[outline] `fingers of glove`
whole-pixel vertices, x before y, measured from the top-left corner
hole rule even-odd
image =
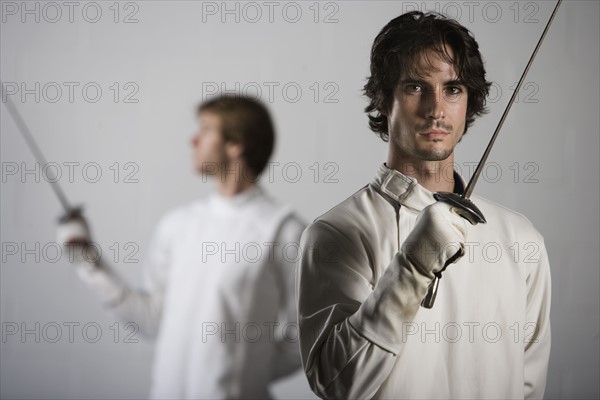
[[[466,221],[452,211],[452,207],[448,203],[437,202],[427,207],[418,215],[415,227],[411,232],[402,246],[402,251],[406,253],[414,260],[420,264],[422,268],[435,272],[442,270],[447,265],[448,260],[457,261],[464,253],[464,243],[466,239]]]
[[[57,243],[64,245],[86,245],[91,243],[90,233],[85,220],[81,218],[74,218],[62,223],[58,225],[56,234],[57,236]]]
[[[63,246],[69,262],[77,266],[83,266],[83,268],[93,268],[97,266],[99,262],[101,253],[99,247],[92,241],[88,223],[76,209],[76,213],[61,218],[56,233],[56,237],[57,243]]]
[[[442,251],[440,255],[445,265],[458,261],[464,254],[464,249],[467,232],[467,221],[462,217],[456,213],[456,208],[447,203],[441,202],[437,202],[430,206],[429,212],[433,227],[439,234],[437,239]]]
[[[77,265],[86,265],[95,266],[99,265],[100,257],[99,248],[94,244],[86,245],[73,244],[65,246],[67,257],[66,259],[71,263]]]
[[[418,225],[420,220],[424,220],[423,223],[431,226],[433,230],[444,230],[448,235],[452,235],[446,228],[447,226],[451,226],[454,232],[454,238],[448,238],[458,242],[463,242],[466,240],[467,230],[467,221],[457,213],[457,209],[450,204],[439,201],[426,207],[419,215],[416,222]]]

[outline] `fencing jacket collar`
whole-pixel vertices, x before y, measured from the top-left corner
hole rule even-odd
[[[418,211],[420,211],[427,206],[436,202],[432,192],[427,189],[423,186],[418,184],[417,178],[407,176],[396,170],[389,168],[384,162],[380,167],[372,183],[376,187],[395,202]],[[463,194],[466,183],[460,175],[454,170],[453,173],[455,183],[454,188],[454,193]]]

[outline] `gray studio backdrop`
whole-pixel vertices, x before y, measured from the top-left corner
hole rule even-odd
[[[59,171],[59,181],[74,203],[82,204],[105,255],[132,284],[138,284],[150,236],[159,217],[170,208],[207,195],[215,186],[192,173],[190,140],[195,124],[193,113],[195,104],[217,91],[242,91],[261,97],[274,113],[279,135],[269,174],[262,183],[279,200],[293,204],[305,221],[311,221],[367,183],[386,156],[386,145],[368,131],[361,88],[368,73],[370,45],[378,32],[392,17],[413,9],[442,11],[457,18],[475,33],[486,62],[489,80],[494,81],[489,114],[479,120],[459,145],[456,156],[457,168],[469,178],[551,13],[555,1],[441,2],[346,1],[318,2],[196,2],[192,1],[74,2],[1,1],[1,79],[11,85],[14,100],[46,154],[49,165],[37,165],[5,108],[1,106],[2,214],[1,317],[2,325],[0,389],[1,398],[141,398],[148,394],[153,345],[103,309],[63,258],[56,255],[55,228],[61,209],[46,180]],[[561,7],[500,136],[476,192],[528,216],[545,237],[552,267],[552,349],[546,394],[548,398],[597,398],[599,365],[599,155],[599,48],[599,3],[595,1],[565,1]],[[275,385],[273,392],[279,398],[314,398],[301,372]]]

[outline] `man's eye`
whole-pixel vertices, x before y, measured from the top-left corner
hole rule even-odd
[[[448,92],[451,95],[457,95],[461,93],[462,93],[462,88],[457,86],[452,86],[447,88]]]
[[[420,85],[414,84],[410,84],[406,86],[406,90],[409,92],[418,92],[422,91],[422,87]]]

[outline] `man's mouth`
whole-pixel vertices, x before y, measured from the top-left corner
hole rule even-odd
[[[450,134],[449,133],[443,130],[431,130],[421,133],[420,135],[427,137],[429,139],[442,139],[448,136]]]

